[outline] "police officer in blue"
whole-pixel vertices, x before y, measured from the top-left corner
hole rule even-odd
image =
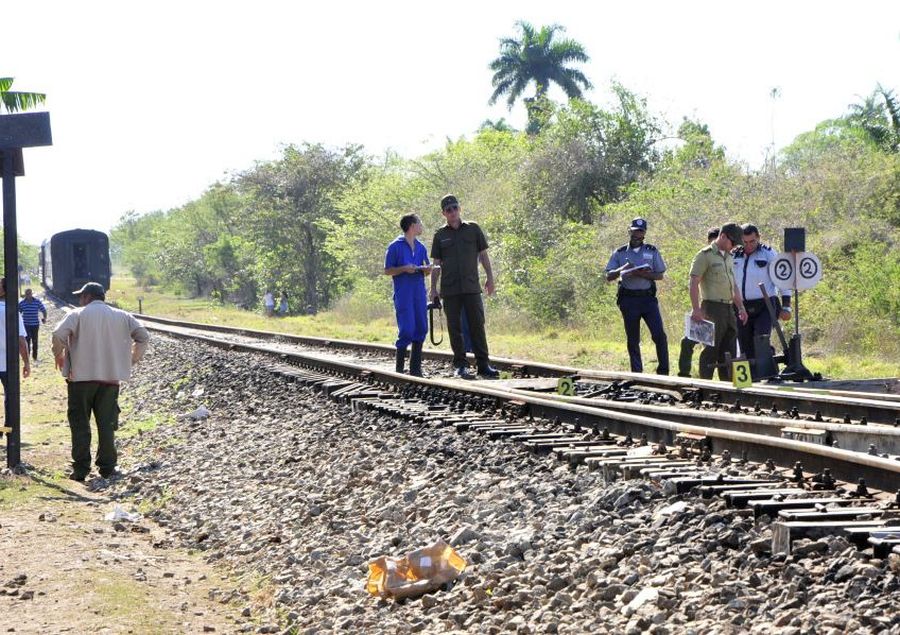
[[[615,250],[612,254],[605,270],[607,281],[619,280],[617,295],[617,302],[623,317],[632,372],[643,372],[640,348],[640,322],[642,318],[649,329],[656,347],[658,363],[657,373],[663,375],[669,374],[669,361],[668,344],[656,296],[656,281],[662,280],[666,266],[657,248],[644,242],[647,226],[646,219],[636,218],[631,222],[629,243]]]
[[[773,327],[771,317],[765,303],[765,298],[758,284],[763,283],[767,292],[774,302],[775,313],[783,320],[789,320],[791,315],[791,297],[789,292],[782,292],[780,303],[778,299],[779,292],[769,274],[769,265],[779,255],[769,245],[760,242],[759,229],[754,224],[747,223],[742,226],[743,245],[736,248],[733,253],[735,280],[741,292],[748,318],[746,323],[738,323],[738,340],[741,351],[748,359],[755,359],[756,355],[754,343],[757,335],[770,335]]]
[[[385,257],[384,274],[392,276],[394,289],[393,298],[398,328],[398,337],[396,343],[396,372],[403,374],[407,350],[411,344],[409,374],[422,377],[422,346],[427,333],[427,300],[425,282],[425,277],[432,269],[425,246],[416,238],[422,234],[423,226],[417,215],[410,214],[402,217],[399,223],[403,234],[399,235],[388,247]]]

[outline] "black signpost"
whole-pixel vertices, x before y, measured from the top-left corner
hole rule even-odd
[[[32,113],[9,114],[0,116],[0,165],[2,169],[3,197],[4,267],[6,282],[6,307],[4,319],[6,330],[6,363],[7,373],[5,425],[10,430],[7,434],[7,467],[14,468],[20,464],[20,400],[18,306],[18,260],[16,212],[15,177],[25,175],[22,148],[52,145],[49,112]]]

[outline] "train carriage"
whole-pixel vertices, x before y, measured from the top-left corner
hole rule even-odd
[[[111,274],[108,237],[102,232],[94,230],[76,229],[58,233],[42,243],[40,254],[40,274],[43,285],[56,296],[71,301],[75,300],[73,292],[79,289],[87,282],[99,282],[105,289],[109,288]]]

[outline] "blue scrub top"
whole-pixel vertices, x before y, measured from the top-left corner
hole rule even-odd
[[[389,245],[385,255],[385,268],[398,267],[410,264],[420,266],[429,264],[427,249],[417,238],[412,249],[402,233]],[[421,272],[403,273],[393,276],[394,294],[395,299],[408,296],[418,291],[425,292],[425,275]]]

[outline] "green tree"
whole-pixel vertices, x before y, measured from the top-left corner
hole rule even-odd
[[[629,187],[640,178],[651,174],[658,158],[655,146],[660,130],[655,118],[648,112],[645,101],[615,82],[611,89],[619,100],[615,107],[605,110],[587,102],[576,100],[558,109],[554,117],[534,139],[533,150],[524,169],[526,173],[525,187],[529,193],[528,200],[543,221],[536,223],[538,227],[550,224],[538,230],[543,233],[550,231],[560,218],[590,225],[604,206],[624,198]]]
[[[510,110],[531,82],[535,82],[535,96],[525,100],[528,113],[528,132],[534,134],[540,129],[539,112],[542,99],[546,98],[551,82],[559,85],[569,98],[581,98],[584,90],[591,88],[591,84],[584,74],[576,68],[572,68],[569,64],[587,62],[589,58],[581,44],[571,39],[556,39],[556,35],[566,30],[560,25],[543,26],[539,31],[526,21],[518,21],[519,37],[509,37],[500,39],[500,56],[491,62],[489,67],[494,73],[492,80],[494,91],[488,103],[493,104],[505,94]]]
[[[7,112],[12,113],[30,109],[44,103],[46,99],[46,94],[30,92],[12,91],[11,88],[15,78],[8,77],[0,78],[0,104]]]
[[[329,304],[335,294],[340,276],[335,259],[323,249],[326,237],[323,227],[329,220],[339,219],[340,212],[336,204],[343,190],[350,187],[365,170],[367,159],[359,146],[352,145],[332,150],[320,144],[305,144],[299,147],[292,145],[286,147],[280,160],[260,164],[237,179],[238,189],[247,196],[249,204],[246,221],[247,230],[257,248],[256,275],[262,286],[276,285],[295,291],[291,296],[302,298],[303,311],[315,314]]]
[[[859,127],[865,132],[868,138],[880,148],[889,152],[898,152],[900,148],[900,103],[891,90],[887,90],[878,83],[875,90],[860,103],[850,105],[850,113],[847,119],[850,123]]]

